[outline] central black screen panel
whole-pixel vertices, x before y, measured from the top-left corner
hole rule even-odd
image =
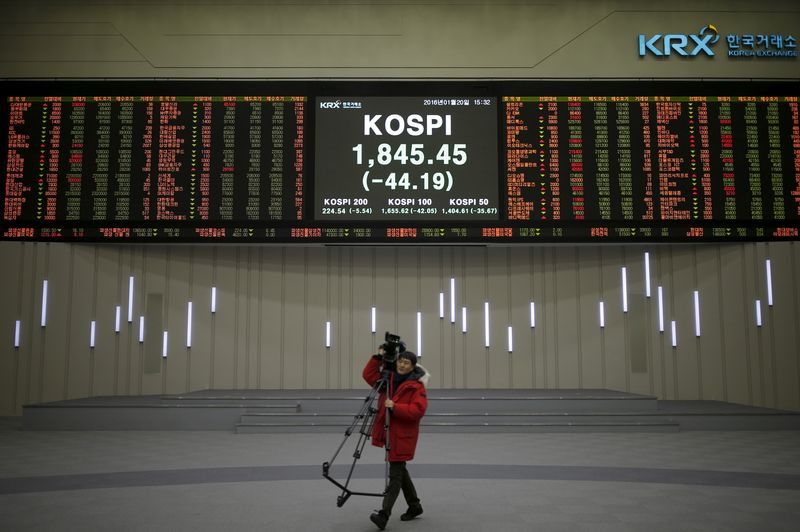
[[[315,146],[315,206],[313,218],[320,220],[415,220],[428,221],[499,220],[497,138],[497,106],[495,98],[463,97],[349,97],[321,98],[316,101]]]
[[[5,140],[0,155],[5,177],[1,192],[0,238],[11,240],[140,242],[178,242],[483,244],[492,243],[738,241],[800,239],[800,82],[601,82],[455,81],[451,82],[239,81],[85,81],[1,82],[0,129]]]

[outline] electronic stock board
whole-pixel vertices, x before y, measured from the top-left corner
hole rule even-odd
[[[368,244],[468,244],[786,240],[800,239],[800,118],[798,111],[799,82],[479,81],[84,81],[2,82],[4,101],[0,125],[6,139],[1,162],[5,169],[0,234],[5,240],[143,242],[216,242]]]

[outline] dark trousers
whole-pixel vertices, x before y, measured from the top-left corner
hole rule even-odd
[[[391,515],[391,511],[398,496],[401,490],[409,507],[419,506],[420,502],[410,476],[406,467],[406,462],[390,462],[389,473],[389,483],[383,499],[382,509],[387,515]]]

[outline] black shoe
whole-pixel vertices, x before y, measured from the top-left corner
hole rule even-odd
[[[407,521],[412,520],[423,513],[423,510],[421,506],[416,506],[412,507],[409,507],[405,513],[400,516],[400,521]]]
[[[374,512],[370,515],[370,519],[380,530],[384,530],[388,521],[389,516],[382,510]]]

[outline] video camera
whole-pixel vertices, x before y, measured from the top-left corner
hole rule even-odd
[[[399,335],[392,334],[386,330],[385,337],[385,342],[379,346],[383,349],[383,360],[384,364],[392,364],[396,362],[398,354],[406,351],[406,346]]]

